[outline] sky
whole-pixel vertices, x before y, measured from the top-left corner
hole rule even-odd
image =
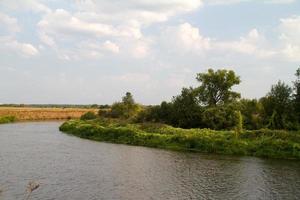
[[[300,0],[46,0],[0,0],[0,103],[50,104],[110,104],[119,100],[128,90],[132,93],[136,101],[143,104],[158,104],[162,101],[170,101],[172,97],[179,94],[182,87],[197,86],[196,74],[205,72],[208,68],[233,70],[240,76],[242,83],[234,88],[245,98],[259,98],[266,95],[272,85],[281,80],[291,85],[296,71],[300,64]]]

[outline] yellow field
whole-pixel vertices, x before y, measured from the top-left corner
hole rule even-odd
[[[3,116],[15,116],[17,120],[48,120],[63,119],[76,118],[80,118],[81,115],[89,111],[92,111],[96,113],[99,110],[95,109],[71,108],[38,108],[18,107],[0,107],[0,117]]]

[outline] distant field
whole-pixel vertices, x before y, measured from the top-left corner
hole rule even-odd
[[[0,117],[5,116],[13,116],[18,120],[48,120],[61,119],[80,118],[81,115],[89,111],[97,112],[97,109],[72,108],[37,108],[23,107],[25,108],[19,107],[0,107]]]

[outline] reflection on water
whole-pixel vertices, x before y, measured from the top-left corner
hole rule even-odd
[[[300,162],[296,161],[276,160],[270,160],[247,157],[236,157],[177,152],[140,147],[94,142],[63,134],[58,131],[59,122],[35,122],[33,123],[23,123],[0,125],[0,187],[3,191],[0,195],[0,199],[23,199],[27,183],[32,180],[40,182],[40,188],[33,192],[31,199],[106,199],[191,199],[300,199]]]

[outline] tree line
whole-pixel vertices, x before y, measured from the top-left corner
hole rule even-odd
[[[240,93],[233,91],[232,87],[241,83],[240,77],[234,71],[222,69],[218,70],[209,69],[207,72],[197,74],[196,79],[200,85],[196,87],[182,88],[181,94],[174,96],[170,102],[163,101],[160,105],[150,106],[141,106],[135,102],[131,93],[127,92],[121,102],[117,102],[112,105],[110,110],[99,110],[100,116],[118,118],[130,119],[139,122],[152,122],[163,123],[182,128],[208,128],[218,130],[232,129],[238,127],[252,130],[264,128],[273,129],[300,130],[300,67],[295,74],[295,79],[292,87],[282,81],[278,81],[265,96],[259,99],[242,99]]]

